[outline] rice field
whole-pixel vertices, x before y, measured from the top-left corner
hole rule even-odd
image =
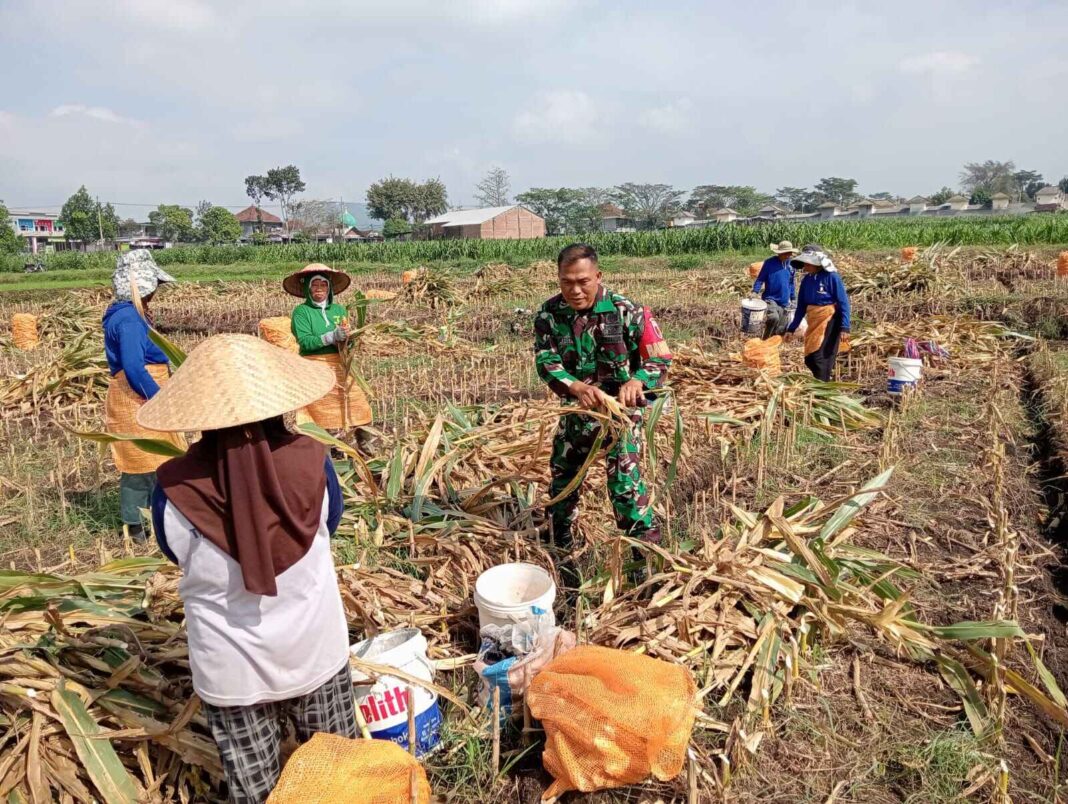
[[[605,259],[606,284],[653,308],[675,353],[670,403],[652,409],[645,467],[666,532],[662,549],[643,551],[649,579],[633,587],[595,463],[586,482],[575,560],[583,581],[573,598],[558,597],[557,619],[586,642],[633,650],[687,667],[697,683],[700,707],[688,766],[678,779],[565,798],[567,802],[710,801],[1057,801],[1066,796],[1061,761],[1068,665],[1063,565],[1063,473],[1046,443],[1064,444],[1068,282],[1056,279],[1054,248],[958,248],[942,238],[908,263],[895,250],[834,252],[855,306],[852,348],[829,387],[807,380],[796,345],[782,349],[783,375],[772,378],[743,364],[736,306],[749,284],[742,258],[684,255],[616,256]],[[333,544],[352,637],[414,624],[428,637],[446,717],[442,748],[425,761],[435,795],[447,802],[534,802],[547,787],[537,723],[505,729],[495,758],[492,718],[477,703],[473,656],[478,625],[469,592],[480,570],[516,557],[554,568],[566,555],[544,537],[549,437],[561,407],[545,394],[532,369],[530,311],[553,292],[554,270],[535,254],[449,257],[405,287],[399,256],[353,256],[398,264],[358,273],[355,285],[373,298],[354,368],[371,388],[378,442],[342,472],[347,512]],[[118,535],[117,477],[106,450],[71,433],[101,429],[105,375],[98,332],[106,288],[0,294],[0,321],[20,312],[38,314],[41,345],[24,353],[0,329],[0,557],[8,568],[0,577],[0,795],[13,800],[93,800],[109,784],[152,801],[219,801],[219,761],[191,694],[176,573],[155,550],[124,543]],[[188,281],[160,291],[153,308],[158,328],[185,350],[218,331],[255,333],[259,319],[288,314],[292,304],[272,278],[247,281]],[[885,394],[886,360],[908,337],[938,342],[950,355],[925,365],[923,387],[895,404]],[[291,247],[278,247],[278,262],[332,258]],[[179,274],[205,271],[188,252]],[[759,240],[821,237],[764,231]]]

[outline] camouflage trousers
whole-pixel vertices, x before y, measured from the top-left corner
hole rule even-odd
[[[627,535],[653,542],[660,542],[660,531],[656,524],[647,488],[641,474],[641,460],[643,437],[643,410],[639,408],[630,412],[630,427],[625,438],[615,439],[601,446],[606,448],[607,487],[614,511],[617,527]],[[590,417],[577,414],[569,414],[561,417],[554,439],[552,448],[550,496],[555,498],[571,483],[587,459],[601,429],[601,424]],[[549,509],[556,541],[562,546],[570,547],[573,526],[577,519],[581,484],[572,493]]]

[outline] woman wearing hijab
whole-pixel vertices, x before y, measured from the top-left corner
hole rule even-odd
[[[791,262],[804,272],[798,293],[797,309],[788,330],[788,340],[804,319],[808,322],[804,341],[805,363],[816,378],[823,381],[830,381],[842,337],[850,331],[850,305],[846,288],[830,256],[819,245],[807,245]]]
[[[306,414],[317,424],[327,430],[343,431],[371,423],[371,412],[367,399],[341,361],[340,351],[350,334],[347,324],[347,309],[333,300],[348,287],[351,281],[347,274],[320,264],[311,264],[289,276],[283,282],[283,287],[290,294],[305,300],[293,310],[291,318],[292,333],[297,342],[301,356],[328,364],[335,372],[337,383],[333,391],[323,399],[308,407]]]
[[[175,281],[173,277],[158,268],[149,250],[137,249],[118,256],[112,280],[114,300],[105,311],[102,321],[105,353],[111,375],[105,404],[106,428],[110,433],[168,440],[184,448],[184,441],[180,435],[171,436],[147,430],[136,424],[135,417],[140,407],[157,393],[170,374],[169,358],[148,338],[149,324],[132,302],[134,286],[146,313],[159,284]],[[148,508],[157,468],[166,458],[145,452],[129,441],[112,443],[111,448],[114,461],[120,473],[120,511],[125,533],[139,542],[145,538],[141,510]]]
[[[330,549],[330,534],[337,528],[343,508],[339,482],[323,446],[308,437],[287,432],[281,416],[323,396],[334,386],[334,374],[328,369],[249,335],[221,335],[210,338],[194,349],[172,379],[137,415],[143,426],[166,431],[202,431],[202,436],[185,455],[160,465],[151,507],[155,534],[163,553],[183,570],[178,592],[184,604],[193,687],[205,706],[208,722],[222,759],[231,803],[264,802],[279,778],[282,719],[292,719],[301,743],[318,732],[357,737],[346,622]]]

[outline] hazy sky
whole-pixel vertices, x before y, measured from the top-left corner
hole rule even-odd
[[[1068,3],[967,0],[870,2],[591,2],[555,0],[224,0],[0,0],[0,196],[10,207],[59,205],[82,183],[102,199],[120,203],[242,204],[245,175],[294,162],[308,183],[307,196],[362,201],[369,182],[387,175],[442,178],[453,203],[473,203],[473,185],[488,167],[499,164],[511,173],[513,193],[534,186],[607,186],[627,181],[668,183],[687,189],[700,183],[752,184],[767,192],[784,185],[809,186],[828,174],[857,178],[862,192],[928,193],[956,181],[963,161],[1007,158],[1056,182],[1068,171]],[[147,208],[119,207],[120,215],[144,218]]]

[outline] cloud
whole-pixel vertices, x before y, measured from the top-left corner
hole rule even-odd
[[[691,112],[695,104],[688,98],[684,97],[661,106],[647,109],[639,113],[638,122],[643,126],[653,131],[664,135],[675,136],[681,135],[692,129]]]
[[[909,74],[931,74],[935,75],[958,74],[966,73],[979,63],[979,59],[967,53],[956,51],[934,51],[929,53],[914,56],[904,59],[899,63],[898,67],[901,72]]]
[[[65,104],[55,107],[50,113],[50,117],[56,118],[78,116],[108,123],[134,126],[139,127],[145,124],[141,121],[121,116],[112,110],[104,107],[87,106],[82,104]]]
[[[169,30],[193,33],[208,30],[219,23],[214,10],[209,6],[198,0],[121,0],[118,11],[120,16],[141,25],[145,25],[158,30]]]
[[[599,139],[599,110],[593,100],[584,92],[575,90],[540,91],[514,119],[512,128],[515,139],[524,144],[551,144],[576,146],[588,144]]]

